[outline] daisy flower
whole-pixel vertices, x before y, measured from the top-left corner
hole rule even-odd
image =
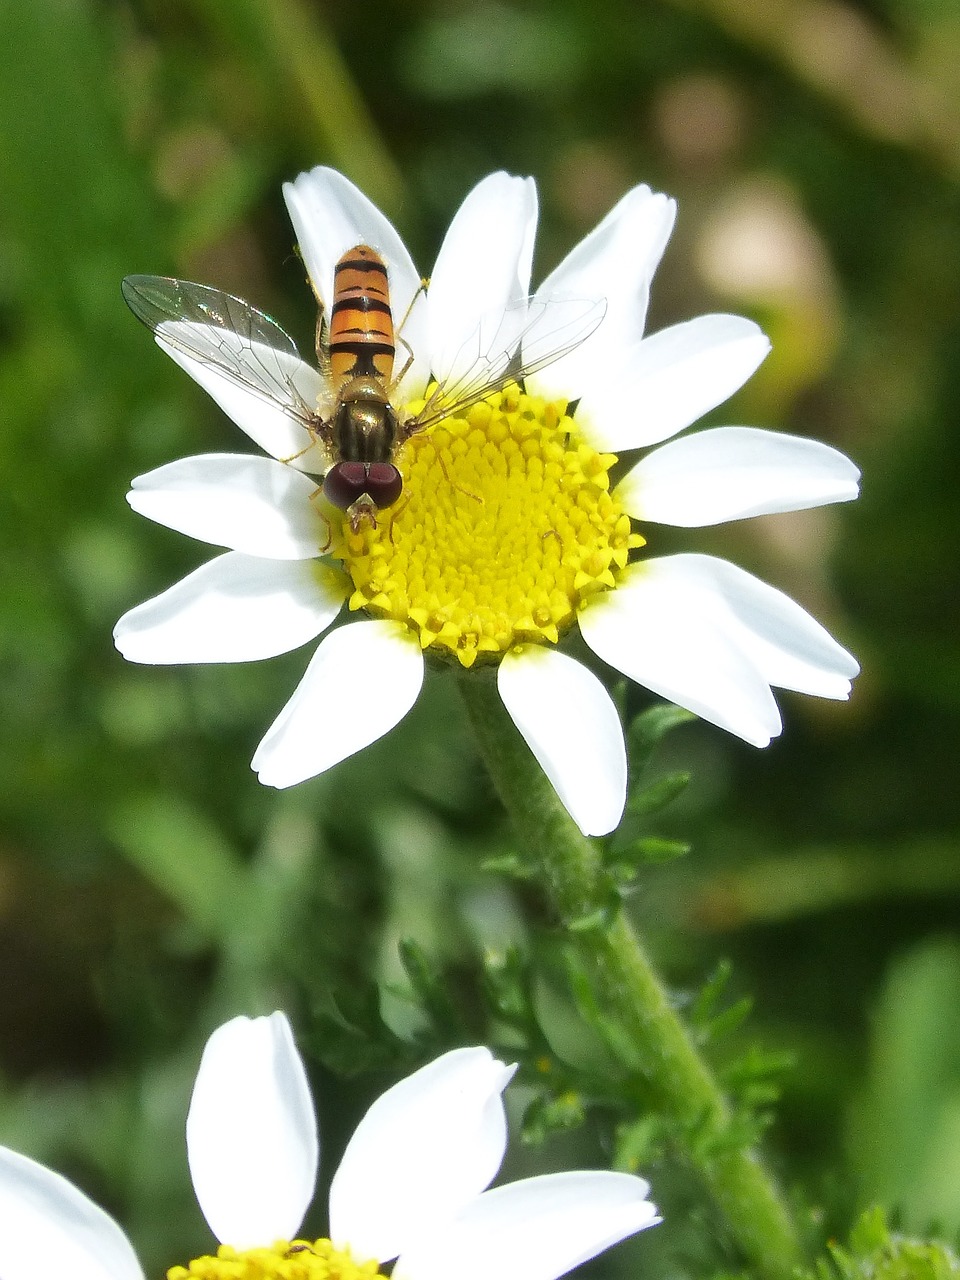
[[[486,1190],[500,1166],[506,1146],[506,1123],[501,1094],[514,1072],[483,1047],[450,1051],[389,1089],[367,1112],[349,1143],[330,1189],[328,1240],[296,1238],[314,1191],[318,1162],[318,1136],[306,1074],[284,1014],[269,1017],[233,1019],[214,1032],[204,1050],[187,1119],[187,1154],[197,1200],[220,1249],[167,1272],[167,1280],[378,1280],[381,1265],[396,1259],[392,1274],[398,1280],[488,1280],[553,1280],[619,1241],[660,1221],[646,1182],[632,1175],[602,1171],[545,1175]],[[0,1147],[0,1275],[7,1280],[144,1280],[135,1252],[120,1227],[66,1179],[28,1158]]]
[[[204,455],[173,462],[136,479],[127,500],[139,513],[227,551],[119,620],[114,637],[121,654],[143,663],[231,662],[265,658],[296,648],[326,631],[294,694],[266,733],[252,761],[262,783],[284,788],[321,772],[387,733],[411,708],[422,685],[425,653],[460,667],[494,667],[502,701],[571,815],[586,835],[612,831],[623,812],[627,771],[624,738],[615,707],[598,676],[557,646],[575,627],[597,657],[628,677],[759,747],[782,730],[772,686],[843,700],[859,665],[810,615],[781,592],[725,560],[697,553],[651,556],[658,525],[693,527],[850,500],[858,493],[858,471],[843,454],[819,442],[734,424],[672,439],[742,386],[766,355],[770,344],[754,322],[731,315],[707,315],[643,336],[650,282],[673,227],[675,203],[643,185],[631,190],[528,298],[537,213],[535,183],[498,172],[479,183],[453,218],[426,290],[395,228],[346,178],[320,167],[285,185],[284,193],[314,292],[329,316],[336,262],[352,247],[369,244],[384,258],[400,334],[393,399],[401,425],[422,411],[433,389],[459,386],[498,342],[533,368],[517,384],[500,380],[488,396],[405,440],[396,455],[403,495],[375,521],[352,522],[318,495],[316,479],[331,463],[291,409],[294,401],[329,412],[331,388],[284,336],[241,338],[221,316],[205,317],[221,364],[197,358],[197,317],[153,323],[157,341],[270,456]],[[564,304],[603,298],[581,341],[562,341]],[[610,477],[620,455],[651,447],[618,480]],[[265,365],[273,370],[277,393],[262,395]],[[558,327],[555,358],[545,361],[554,322]]]

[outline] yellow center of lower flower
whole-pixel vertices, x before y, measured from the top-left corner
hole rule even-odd
[[[495,658],[524,642],[556,642],[586,598],[615,586],[632,550],[644,543],[611,493],[609,471],[617,456],[598,452],[585,443],[565,408],[511,387],[409,439],[396,459],[403,478],[403,492],[397,504],[353,533],[346,522],[335,550],[354,583],[349,608],[400,621],[416,631],[422,647],[455,656],[465,668],[481,657]]]
[[[206,1255],[193,1260],[186,1266],[174,1266],[167,1271],[167,1280],[374,1280],[380,1273],[376,1262],[357,1263],[351,1256],[349,1250],[339,1250],[327,1239],[312,1241],[276,1241],[272,1247],[238,1250],[228,1245],[221,1245],[215,1256]]]

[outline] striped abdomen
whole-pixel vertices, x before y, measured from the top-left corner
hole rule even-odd
[[[356,376],[375,376],[388,383],[392,377],[395,355],[395,341],[386,267],[380,255],[368,245],[358,245],[343,255],[335,266],[334,299],[329,320],[329,349],[331,372],[335,385]]]

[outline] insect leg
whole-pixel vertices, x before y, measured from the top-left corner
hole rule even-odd
[[[324,473],[336,459],[331,437],[330,426],[318,414],[310,421],[300,423],[310,437],[307,444],[294,454],[277,459],[282,463],[289,464],[304,456],[312,447],[317,446],[325,458]],[[320,467],[310,470],[317,472],[321,471]]]
[[[421,280],[399,324],[396,328],[397,336],[399,337],[410,316],[419,297],[427,291],[429,284],[429,279],[421,279]]]
[[[294,454],[278,459],[281,463],[286,464],[292,463],[303,456],[313,447],[314,441],[310,441],[304,448]]]
[[[391,379],[391,389],[396,388],[408,371],[415,358],[413,349],[408,341],[403,336],[403,330],[410,316],[417,301],[421,295],[425,294],[428,287],[429,281],[422,278],[408,306],[400,323],[396,328],[396,341],[405,348],[407,354],[403,369]]]
[[[485,505],[483,497],[474,493],[460,485],[452,481],[448,472],[443,457],[438,451],[436,456],[447,483],[456,491],[466,496],[480,505]]]
[[[388,529],[388,537],[392,547],[394,544],[394,538],[393,534],[394,524],[397,518],[409,501],[409,496],[398,506],[396,506],[392,509],[390,523]]]
[[[329,549],[333,541],[333,528],[329,519],[322,510],[315,507],[317,513],[326,526],[327,530],[327,540],[319,550],[319,554],[325,554]],[[309,499],[311,503],[315,505],[314,500],[323,492],[322,485],[316,488],[311,494]]]
[[[402,369],[394,377],[391,382],[391,391],[401,382],[413,363],[415,356],[412,347],[399,333],[396,340],[406,349],[407,354],[405,362]]]
[[[319,371],[326,382],[329,382],[331,374],[327,327],[323,305],[318,300],[319,309],[316,328],[315,345]]]

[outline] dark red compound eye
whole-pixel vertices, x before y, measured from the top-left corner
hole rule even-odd
[[[337,463],[326,473],[323,483],[323,491],[328,500],[339,509],[345,511],[365,493],[378,509],[384,509],[397,502],[402,490],[402,479],[396,467],[389,463],[367,463],[350,461]]]
[[[334,465],[326,474],[323,481],[323,491],[328,500],[336,507],[345,511],[366,491],[366,465],[360,462],[341,462]]]
[[[397,468],[389,463],[371,463],[368,468],[367,491],[379,509],[386,509],[398,501],[402,490],[402,479]]]

